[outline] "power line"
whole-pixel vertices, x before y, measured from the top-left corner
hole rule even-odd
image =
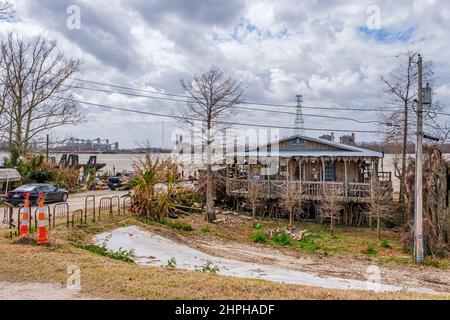
[[[104,89],[90,88],[78,86],[70,85],[62,85],[64,86],[76,89],[108,93],[125,95],[137,97],[155,99],[159,100],[177,102],[181,102],[185,103],[187,100],[183,100],[171,98],[159,97],[123,92],[108,90]],[[375,124],[379,124],[382,122],[373,120],[369,121],[359,120],[354,118],[334,116],[303,113],[304,116],[332,119],[353,121],[358,123],[369,124],[373,123]],[[239,106],[232,106],[232,108],[252,111],[267,112],[272,113],[283,114],[296,115],[295,112],[282,111],[265,109],[258,108],[254,108]],[[190,98],[187,95],[186,98]]]
[[[195,121],[202,121],[201,119],[195,118],[191,118],[173,115],[170,115],[153,112],[136,110],[95,103],[69,98],[60,97],[50,97],[50,99],[57,99],[75,102],[78,103],[97,107],[106,109],[123,111],[133,113],[163,117],[173,119]],[[294,129],[294,127],[288,126],[282,126],[262,124],[246,123],[238,122],[224,121],[214,120],[213,123],[228,125],[232,125],[254,127],[270,128],[285,129]],[[320,128],[305,128],[306,130],[317,131],[325,131],[346,132],[369,133],[385,133],[381,131],[369,130],[338,129]]]
[[[177,97],[185,98],[189,99],[190,97],[186,95],[171,93],[160,92],[152,90],[147,90],[111,84],[71,77],[70,79],[77,81],[106,86],[128,90],[147,93],[163,95]],[[321,107],[305,106],[301,106],[306,109],[329,110],[351,111],[374,112],[396,111],[395,109],[377,108],[349,108],[327,107]],[[240,100],[239,104],[251,105],[262,106],[274,107],[289,108],[296,108],[296,106],[292,105],[276,104],[259,102],[241,101]],[[94,88],[88,88],[90,89],[94,90]],[[105,90],[103,89],[97,89],[100,90]]]

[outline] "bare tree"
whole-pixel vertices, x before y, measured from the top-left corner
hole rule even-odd
[[[8,20],[14,17],[14,10],[12,5],[10,2],[6,1],[2,1],[1,3],[0,1],[0,20]]]
[[[248,185],[248,190],[247,197],[246,197],[250,204],[252,208],[253,226],[257,225],[256,224],[256,213],[258,206],[260,202],[260,188],[258,182],[254,180],[249,180]]]
[[[391,216],[395,208],[392,197],[392,191],[384,184],[378,180],[374,180],[372,187],[372,199],[369,207],[366,213],[370,218],[375,216],[377,223],[377,239],[381,241],[382,223],[387,217]]]
[[[330,233],[333,237],[334,233],[334,226],[337,220],[339,222],[341,210],[343,209],[342,200],[341,198],[343,194],[343,190],[332,188],[326,185],[326,189],[324,194],[323,199],[320,205],[320,209],[321,217],[330,219]]]
[[[10,33],[5,41],[2,41],[0,49],[0,62],[2,69],[0,73],[0,83],[5,88],[8,105],[4,110],[5,123],[4,127],[8,131],[7,135],[10,142],[10,147],[18,150],[20,154],[26,153],[30,142],[45,131],[67,124],[76,124],[83,120],[83,115],[79,112],[66,84],[70,76],[77,72],[81,63],[81,60],[66,59],[61,52],[56,52],[56,42],[47,40],[44,36],[36,37],[29,41],[22,38],[14,33]]]
[[[381,78],[384,85],[384,91],[392,100],[388,103],[398,108],[395,112],[384,113],[380,116],[382,121],[393,125],[389,132],[387,138],[388,142],[395,142],[401,144],[401,163],[394,162],[394,173],[400,181],[400,187],[399,200],[401,204],[405,204],[406,200],[406,186],[405,178],[407,162],[407,149],[409,140],[413,143],[411,126],[412,128],[415,122],[413,116],[415,112],[410,112],[413,107],[413,102],[417,97],[417,87],[418,73],[417,64],[418,53],[409,51],[398,55],[403,59],[398,66],[387,78],[383,77]],[[431,63],[427,61],[424,65],[424,79],[431,79],[432,74]]]
[[[286,211],[289,215],[289,226],[292,227],[293,223],[293,216],[296,209],[301,210],[302,201],[302,197],[296,183],[292,183],[288,178],[284,187],[282,187],[280,197],[280,205],[282,209]]]
[[[200,134],[202,142],[206,147],[206,164],[207,172],[206,195],[206,216],[208,222],[213,222],[215,218],[214,204],[212,182],[212,145],[214,142],[214,137],[224,131],[224,120],[230,116],[233,106],[239,103],[242,95],[241,83],[234,79],[230,76],[225,74],[217,68],[213,67],[206,72],[200,75],[196,75],[191,82],[187,83],[182,80],[181,83],[183,88],[189,96],[187,103],[187,108],[182,114],[184,124],[190,126],[193,134]],[[202,128],[195,128],[200,125]]]

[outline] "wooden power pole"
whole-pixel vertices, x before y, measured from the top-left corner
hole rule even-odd
[[[46,137],[46,162],[49,162],[49,134],[47,134]]]
[[[422,58],[419,53],[418,60],[418,95],[417,118],[417,131],[416,154],[415,191],[415,206],[414,229],[414,248],[415,262],[419,264],[423,263],[424,257],[423,221],[423,172],[422,168],[423,162],[423,103],[422,76]]]

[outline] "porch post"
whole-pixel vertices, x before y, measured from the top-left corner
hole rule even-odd
[[[323,195],[325,195],[325,163],[323,158],[322,157],[320,158],[322,165],[322,183]]]
[[[371,173],[370,188],[370,192],[371,198],[373,201],[374,193],[373,187],[374,183],[375,169],[375,163],[373,159],[371,159],[371,168],[372,168]]]
[[[299,171],[299,190],[301,196],[302,193],[302,161],[304,160],[299,157],[298,159]]]
[[[345,174],[344,181],[345,185],[344,186],[344,194],[346,198],[348,195],[347,189],[348,187],[348,183],[347,166],[347,159],[344,159],[344,176]]]
[[[290,171],[289,170],[290,162],[290,158],[288,158],[286,159],[285,157],[286,161],[285,159],[286,163],[286,180],[289,180]]]

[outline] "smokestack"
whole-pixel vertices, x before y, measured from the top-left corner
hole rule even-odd
[[[335,139],[334,132],[331,132],[331,140],[333,143]]]
[[[355,143],[355,133],[352,133],[352,139],[353,141],[351,142]]]

